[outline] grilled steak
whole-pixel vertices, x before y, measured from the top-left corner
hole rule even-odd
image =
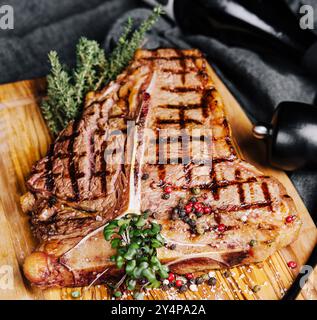
[[[138,213],[147,210],[156,213],[149,219],[154,219],[162,225],[162,234],[166,241],[166,246],[157,250],[159,258],[175,272],[184,273],[261,261],[279,249],[295,240],[301,224],[292,200],[278,181],[263,174],[251,165],[239,158],[232,143],[230,128],[225,116],[222,102],[210,77],[210,67],[198,50],[161,49],[154,51],[139,50],[127,70],[101,91],[88,94],[82,117],[71,123],[58,137],[46,156],[35,165],[27,184],[30,191],[22,199],[22,210],[30,214],[32,230],[40,242],[39,247],[25,260],[24,269],[26,277],[34,284],[45,287],[54,286],[78,286],[101,282],[119,272],[109,259],[113,253],[109,243],[103,239],[102,229],[107,222],[128,212]],[[202,192],[203,202],[211,209],[207,213],[188,222],[183,219],[171,219],[171,212],[181,199],[186,202],[192,197],[191,188],[199,188]],[[171,186],[173,191],[168,198],[163,196],[165,186]],[[286,223],[287,216],[292,216],[292,223]]]

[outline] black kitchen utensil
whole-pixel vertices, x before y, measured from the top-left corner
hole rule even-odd
[[[263,139],[267,145],[267,154],[269,163],[273,166],[289,171],[304,167],[317,168],[317,107],[312,105],[294,102],[281,102],[275,110],[270,124],[264,123],[259,123],[254,126],[253,131],[254,136],[259,139]]]
[[[306,71],[313,75],[317,76],[317,36],[308,29],[301,29],[298,18],[293,13],[283,0],[173,0],[143,0],[149,4],[154,5],[159,3],[163,5],[169,17],[176,21],[177,25],[181,28],[183,32],[191,34],[203,34],[211,37],[220,39],[227,44],[249,48],[260,52],[260,53],[273,55],[287,59],[291,59],[296,63],[302,65]]]
[[[284,294],[283,300],[295,300],[299,294],[302,288],[301,284],[301,280],[303,276],[305,276],[307,281],[308,281],[308,279],[311,274],[307,277],[304,267],[303,272],[299,273],[291,286],[285,295]],[[315,246],[308,260],[305,265],[311,267],[311,273],[313,273],[315,268],[317,264],[317,246]]]

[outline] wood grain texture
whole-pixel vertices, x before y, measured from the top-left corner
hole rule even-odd
[[[76,289],[72,288],[41,290],[29,286],[21,271],[21,266],[25,256],[31,252],[35,245],[28,223],[28,217],[22,213],[19,202],[19,197],[26,191],[25,180],[34,162],[45,155],[51,139],[40,112],[39,103],[45,92],[45,79],[25,81],[0,86],[0,231],[0,299],[72,299],[71,292],[78,289],[81,293],[80,299],[108,299],[109,295],[105,286],[100,286]],[[280,299],[289,287],[301,267],[307,260],[317,240],[317,230],[306,208],[291,182],[285,173],[268,167],[265,161],[264,145],[252,138],[251,133],[252,125],[237,102],[217,76],[213,73],[213,80],[224,101],[229,121],[232,127],[234,139],[245,159],[260,169],[266,174],[274,176],[282,182],[294,200],[303,223],[299,238],[296,242],[278,252],[261,264],[231,268],[229,277],[225,277],[223,270],[215,271],[215,275],[218,281],[215,288],[205,285],[201,285],[198,292],[187,291],[183,294],[179,294],[175,291],[165,292],[161,290],[152,290],[147,292],[145,299],[246,299],[250,300],[259,299]],[[298,299],[317,299],[317,269],[308,281]],[[286,266],[289,260],[295,260],[299,266],[296,270],[291,270]],[[261,290],[255,294],[252,290],[255,285],[261,285]],[[12,287],[6,280],[6,276],[12,276]],[[11,270],[12,274],[4,273],[3,270]]]

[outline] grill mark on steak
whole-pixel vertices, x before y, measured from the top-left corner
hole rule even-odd
[[[201,104],[174,104],[176,105],[171,104],[167,104],[165,105],[159,105],[158,107],[162,108],[171,109],[178,109],[191,110],[203,108]]]
[[[241,204],[244,204],[245,202],[245,197],[243,185],[240,181],[241,179],[241,173],[240,169],[236,169],[235,172],[235,179],[238,181],[235,181],[237,185],[240,201]]]
[[[203,93],[203,95],[201,105],[203,115],[206,119],[209,115],[209,109],[208,102],[212,92],[215,89],[213,88],[209,88],[211,89],[206,89]]]
[[[180,110],[180,119],[157,119],[157,124],[159,127],[160,128],[164,128],[165,125],[174,124],[179,124],[181,129],[184,129],[186,124],[193,124],[202,125],[202,122],[198,120],[194,119],[188,119],[184,120],[185,116],[184,115],[184,110]]]
[[[214,200],[219,200],[219,186],[217,182],[216,175],[216,174],[215,170],[211,169],[210,171],[211,177],[211,190]]]
[[[256,201],[258,202],[250,203],[246,203],[238,205],[229,205],[217,207],[217,210],[224,213],[233,212],[243,211],[251,209],[255,209],[267,207],[271,208],[270,207],[272,203],[271,201]]]
[[[55,144],[51,144],[49,150],[47,157],[48,159],[46,165],[46,173],[47,171],[46,177],[45,184],[48,191],[53,191],[55,183],[54,184],[53,166],[54,145]]]
[[[268,188],[268,184],[265,182],[264,181],[261,185],[261,186],[263,193],[265,199],[267,203],[270,203],[270,210],[273,210],[272,205],[271,197],[270,192]]]
[[[94,133],[93,133],[90,138],[89,140],[90,146],[89,144],[90,153],[89,157],[90,161],[90,167],[89,184],[89,191],[91,187],[91,182],[92,178],[95,173],[95,164],[96,156],[94,144]]]
[[[160,89],[164,91],[167,91],[173,93],[178,93],[195,92],[202,92],[204,90],[203,88],[199,86],[187,87],[179,87],[181,86],[172,87],[162,86]]]
[[[178,75],[182,75],[186,76],[185,75],[190,73],[196,70],[193,68],[188,68],[184,71],[183,69],[177,70],[176,70],[169,68],[162,68],[160,71],[160,72],[165,73],[169,73]]]
[[[79,189],[78,184],[78,182],[76,178],[76,166],[74,152],[74,144],[76,137],[76,135],[72,135],[72,137],[69,142],[68,148],[69,158],[68,170],[70,175],[71,182],[73,194],[73,198],[69,198],[68,201],[72,202],[77,201],[80,199]],[[77,119],[73,122],[72,130],[75,134],[76,133],[79,125],[80,121],[81,120]]]
[[[106,169],[107,165],[105,159],[105,152],[107,148],[108,144],[107,141],[103,141],[101,147],[100,159],[101,167],[100,169],[101,173],[99,176],[100,176],[100,181],[102,190],[102,194],[105,194],[107,191],[107,185],[106,176],[102,174],[104,172],[106,175]]]
[[[181,75],[181,81],[183,85],[185,85],[186,75],[186,65],[187,67],[186,61],[187,60],[183,59],[184,55],[181,50],[175,50],[177,54],[178,57],[180,57],[180,66],[183,71],[184,71]]]

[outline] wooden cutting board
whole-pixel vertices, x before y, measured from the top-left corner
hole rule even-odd
[[[28,222],[28,217],[22,213],[19,202],[19,197],[27,191],[24,182],[34,162],[45,155],[51,140],[40,111],[39,106],[41,98],[45,93],[45,80],[24,81],[0,86],[0,235],[0,299],[72,299],[71,293],[75,290],[80,291],[81,295],[79,299],[108,299],[109,295],[105,286],[73,289],[69,288],[42,290],[31,287],[24,278],[21,269],[24,258],[30,253],[36,244],[32,237]],[[151,290],[146,294],[145,299],[280,299],[291,284],[300,268],[307,260],[317,240],[317,230],[306,208],[291,182],[285,173],[268,167],[264,160],[265,156],[264,147],[261,143],[252,138],[251,131],[252,125],[239,105],[218,77],[213,74],[215,84],[223,98],[226,108],[227,115],[233,131],[233,135],[245,159],[260,169],[266,174],[274,176],[282,182],[295,202],[303,224],[298,240],[288,247],[281,250],[261,264],[231,268],[229,277],[225,277],[222,270],[214,272],[218,281],[215,288],[205,285],[201,285],[198,292],[187,291],[183,294],[177,294],[175,290],[167,293],[160,290]],[[317,299],[317,269],[298,297],[300,299]],[[287,267],[287,262],[294,259],[298,265],[297,269],[292,270]],[[261,286],[261,290],[255,294],[251,289],[256,285]]]

